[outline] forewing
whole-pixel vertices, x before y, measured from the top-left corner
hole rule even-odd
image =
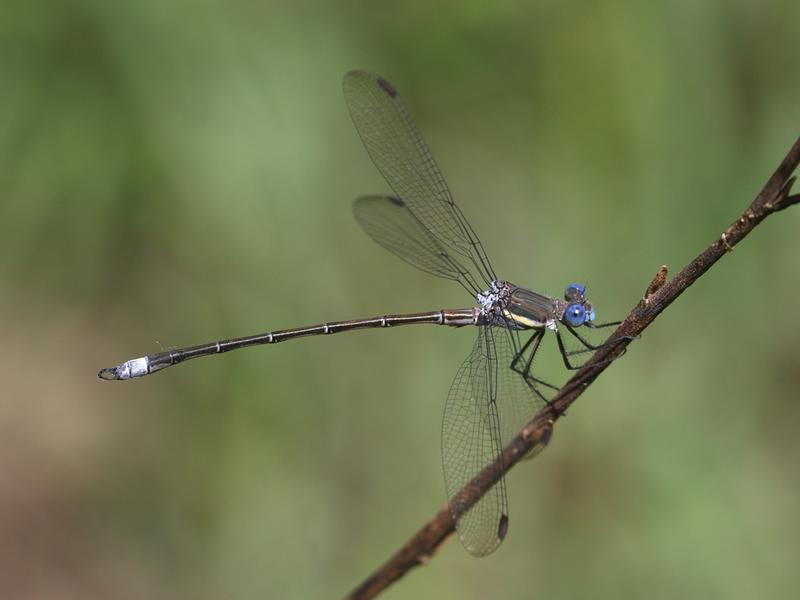
[[[434,275],[460,282],[472,293],[479,291],[470,286],[468,274],[466,270],[417,219],[402,199],[391,196],[366,196],[357,199],[354,203],[353,210],[357,222],[374,241],[413,266]]]
[[[426,144],[394,88],[383,78],[364,71],[353,71],[346,75],[343,82],[345,99],[352,118],[367,151],[376,166],[398,197],[403,199],[420,223],[454,256],[459,256],[469,263],[474,285],[479,288],[496,278],[479,241],[454,201],[445,181]]]

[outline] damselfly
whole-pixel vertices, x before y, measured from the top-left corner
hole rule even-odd
[[[384,328],[413,324],[434,324],[455,327],[478,326],[478,335],[470,354],[458,371],[447,396],[442,429],[442,457],[445,483],[460,538],[468,552],[482,557],[497,548],[508,531],[507,495],[502,473],[496,473],[497,484],[469,509],[457,505],[456,493],[500,454],[503,446],[548,400],[541,388],[557,388],[532,374],[533,362],[546,331],[552,331],[567,370],[577,368],[570,358],[575,354],[599,349],[577,331],[580,327],[599,328],[617,323],[595,324],[595,312],[585,295],[585,287],[574,283],[567,286],[563,298],[552,298],[498,278],[478,238],[454,200],[430,152],[394,87],[381,77],[361,70],[346,74],[343,83],[345,101],[366,150],[395,194],[357,198],[353,210],[358,223],[374,241],[410,264],[433,275],[457,282],[477,300],[477,306],[334,322],[225,340],[147,355],[98,372],[101,379],[122,380],[147,375],[184,361],[250,346],[276,343],[303,336],[324,335],[366,328]],[[582,346],[582,351],[568,352],[561,331],[569,332]]]

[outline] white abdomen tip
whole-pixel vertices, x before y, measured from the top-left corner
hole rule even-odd
[[[149,361],[147,356],[127,361],[115,367],[102,369],[98,374],[98,377],[105,380],[124,380],[149,374]]]

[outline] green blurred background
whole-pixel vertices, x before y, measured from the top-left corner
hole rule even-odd
[[[0,587],[3,598],[324,598],[342,596],[398,547],[445,502],[440,466],[440,421],[450,380],[471,347],[474,332],[421,327],[312,339],[197,361],[136,382],[108,383],[95,379],[98,368],[165,348],[321,321],[470,304],[459,287],[410,268],[372,243],[351,218],[351,200],[362,193],[387,191],[357,138],[341,97],[341,76],[354,67],[383,73],[402,93],[465,211],[504,278],[556,295],[572,280],[587,281],[601,320],[625,316],[663,262],[676,271],[725,228],[749,202],[800,133],[800,5],[797,1],[569,2],[326,3],[2,0],[0,7],[0,373]],[[665,313],[569,412],[546,453],[510,474],[511,530],[499,552],[476,561],[452,539],[431,562],[388,590],[386,598],[787,598],[798,596],[800,539],[798,299],[800,292],[800,210],[770,218]],[[553,367],[546,377],[563,382],[564,372]]]

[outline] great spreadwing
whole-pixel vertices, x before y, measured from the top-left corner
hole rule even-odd
[[[344,96],[353,121],[370,157],[395,194],[358,197],[353,208],[356,221],[373,240],[405,261],[426,272],[459,283],[476,301],[477,306],[332,322],[219,341],[152,354],[100,370],[98,377],[108,380],[123,380],[148,375],[187,360],[255,345],[272,344],[304,336],[323,335],[368,328],[385,328],[413,324],[433,324],[453,327],[478,326],[478,335],[471,352],[458,371],[447,396],[442,427],[442,461],[448,498],[454,498],[457,492],[501,453],[502,448],[548,400],[542,388],[558,389],[533,374],[534,359],[545,334],[552,330],[566,369],[576,369],[575,355],[599,349],[578,331],[581,327],[600,328],[617,323],[595,324],[595,313],[581,284],[568,284],[563,298],[552,298],[498,278],[476,234],[454,200],[426,144],[394,87],[380,76],[356,70],[343,77]],[[460,539],[467,550],[478,557],[497,549],[508,531],[507,493],[502,473],[496,473],[497,484],[469,509],[450,502]],[[568,352],[563,336],[566,332],[577,340],[582,349]]]

